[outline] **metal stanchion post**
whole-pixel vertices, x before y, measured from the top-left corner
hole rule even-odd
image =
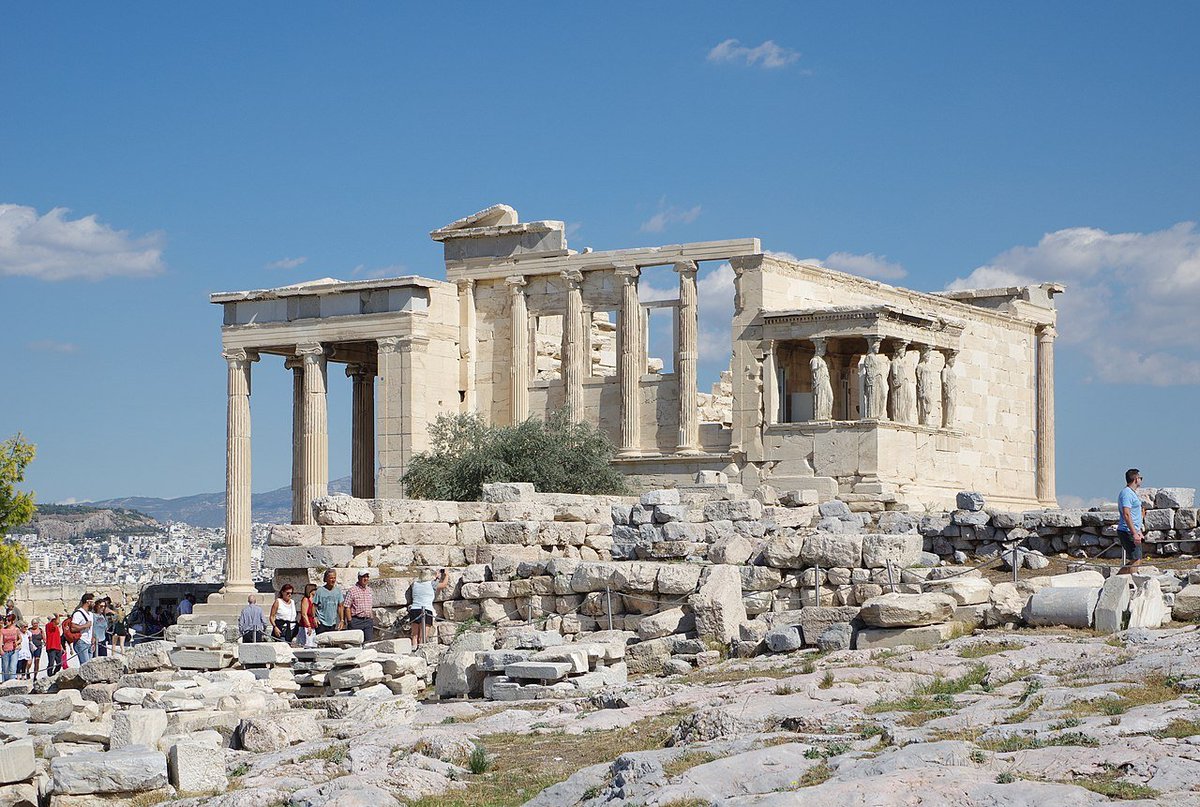
[[[814,568],[814,582],[813,586],[814,600],[813,606],[818,607],[821,605],[820,600],[820,577],[821,569],[818,563]]]
[[[608,620],[608,629],[613,631],[613,620],[612,607],[611,588],[607,584],[605,589],[606,597],[606,608]]]
[[[1018,581],[1018,576],[1020,564],[1020,557],[1018,551],[1018,547],[1016,543],[1014,543],[1011,551],[1010,560],[1012,583],[1016,584]]]

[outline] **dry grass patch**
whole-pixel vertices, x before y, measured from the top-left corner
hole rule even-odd
[[[797,782],[797,788],[802,788],[813,787],[822,784],[830,779],[834,772],[830,765],[825,761],[808,768]]]
[[[1176,700],[1182,695],[1176,680],[1170,676],[1155,675],[1138,682],[1118,686],[1116,695],[1073,703],[1066,708],[1067,712],[1075,716],[1101,715],[1119,715],[1137,707]]]
[[[1175,718],[1166,728],[1158,731],[1152,732],[1152,736],[1160,739],[1171,738],[1180,739],[1200,735],[1200,720]]]
[[[984,657],[1012,650],[1022,649],[1024,645],[1020,643],[1000,641],[985,641],[968,646],[959,650],[958,655],[963,658],[972,659]]]
[[[971,687],[982,683],[987,674],[987,669],[983,664],[972,666],[970,671],[964,675],[953,679],[936,678],[931,682],[916,689],[912,694],[896,700],[878,702],[867,707],[864,712],[871,714],[899,711],[932,713],[929,718],[950,713],[955,707],[953,696],[965,692]]]
[[[545,733],[501,733],[484,736],[479,743],[490,761],[489,771],[464,778],[465,789],[408,801],[409,807],[515,807],[529,800],[546,788],[564,780],[581,768],[610,761],[624,753],[664,748],[683,712],[676,710],[618,729],[586,732],[572,735],[564,732]]]
[[[709,752],[689,751],[668,761],[662,766],[665,774],[668,778],[677,776],[697,766],[711,762],[721,758],[720,756]]]
[[[1126,781],[1119,778],[1119,773],[1115,770],[1109,770],[1102,774],[1094,776],[1070,780],[1070,783],[1100,794],[1112,799],[1122,800],[1153,799],[1159,796],[1160,792],[1153,788],[1143,785]]]

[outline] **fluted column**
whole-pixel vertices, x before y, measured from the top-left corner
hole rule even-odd
[[[679,274],[679,299],[677,352],[676,365],[679,384],[679,438],[676,453],[685,455],[701,453],[699,442],[699,417],[697,384],[698,338],[697,267],[693,261],[676,262],[674,268]]]
[[[310,343],[297,346],[296,354],[303,362],[303,407],[301,503],[303,510],[301,523],[314,525],[315,519],[312,510],[312,501],[328,495],[328,436],[327,413],[327,370],[324,346],[318,343]]]
[[[222,354],[227,362],[227,462],[225,527],[226,559],[224,592],[233,594],[251,592],[254,588],[251,573],[251,423],[249,398],[251,390],[251,363],[258,360],[258,353],[239,349],[226,351]]]
[[[303,524],[302,480],[303,455],[302,451],[303,431],[303,361],[298,357],[292,356],[285,359],[285,368],[292,371],[293,376],[292,425],[292,470],[291,491],[292,497],[291,524]]]
[[[1047,506],[1056,506],[1055,462],[1054,361],[1054,342],[1058,332],[1051,324],[1038,329],[1037,372],[1037,419],[1036,428],[1037,450],[1037,470],[1036,474],[1037,496],[1040,503]]]
[[[524,291],[526,280],[520,276],[512,276],[505,279],[509,286],[511,313],[511,422],[515,424],[525,421],[529,415],[529,383],[530,365],[527,303]]]
[[[641,358],[641,307],[638,295],[638,279],[641,271],[636,267],[620,267],[615,271],[622,283],[622,298],[620,314],[620,340],[618,362],[621,402],[621,441],[618,456],[627,457],[641,456],[639,399],[640,375],[645,362]]]
[[[478,408],[476,385],[476,348],[477,334],[475,296],[475,279],[458,279],[460,323],[459,328],[460,386],[464,393],[462,405],[462,412],[475,412]]]
[[[352,426],[351,491],[354,497],[367,499],[375,497],[375,370],[367,364],[347,364],[346,375],[352,379]]]
[[[567,300],[560,353],[566,410],[571,423],[583,420],[584,411],[582,382],[585,375],[585,359],[590,360],[590,344],[584,333],[582,296],[581,287],[583,274],[578,270],[563,270],[562,276],[566,284]]]

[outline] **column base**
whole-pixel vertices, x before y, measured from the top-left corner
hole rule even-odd
[[[642,458],[654,456],[662,456],[657,452],[653,452],[640,449],[625,449],[618,452],[615,456],[619,459],[625,459]]]
[[[677,456],[697,456],[704,455],[706,452],[698,448],[687,446],[679,446],[674,453]]]
[[[209,604],[236,602],[236,598],[240,595],[242,597],[258,593],[255,585],[251,582],[239,582],[235,583],[226,583],[219,591],[216,595],[210,595],[208,600]]]

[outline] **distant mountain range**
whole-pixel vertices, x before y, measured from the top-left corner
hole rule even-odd
[[[218,492],[167,499],[148,497],[128,497],[81,503],[88,506],[108,509],[117,508],[135,510],[149,515],[160,522],[172,521],[183,522],[200,527],[223,527],[225,517],[225,492]],[[291,523],[291,488],[289,486],[252,496],[252,517],[254,521],[273,523]],[[331,493],[349,493],[351,480],[348,476],[331,481],[329,488]]]

